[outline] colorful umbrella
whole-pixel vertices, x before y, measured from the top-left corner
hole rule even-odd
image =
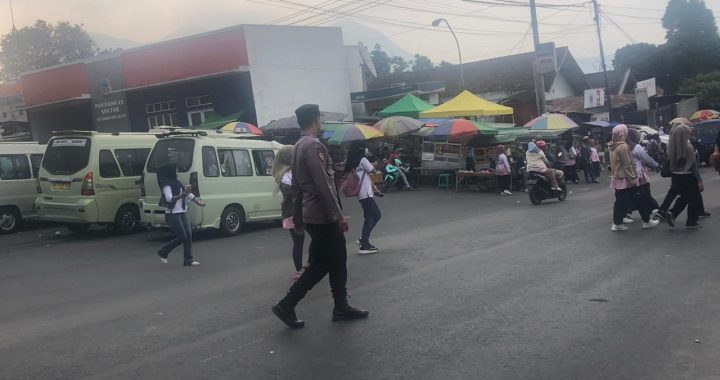
[[[218,130],[223,132],[240,133],[259,135],[262,135],[263,133],[259,128],[251,124],[243,122],[230,122],[225,125]]]
[[[719,119],[720,117],[720,112],[713,110],[701,110],[696,112],[691,116],[690,121],[695,122],[708,120],[715,119]]]
[[[418,130],[423,127],[423,123],[413,118],[401,116],[393,116],[382,120],[374,125],[375,128],[383,132],[387,137],[394,137],[404,135]]]
[[[438,126],[430,133],[429,137],[434,138],[454,138],[462,136],[470,136],[478,134],[495,135],[497,134],[497,130],[493,128],[484,125],[484,124],[464,119],[448,119],[438,123]]]
[[[523,126],[526,128],[529,128],[533,130],[562,130],[574,128],[579,126],[569,118],[562,114],[547,114],[547,113],[543,115],[532,120]]]
[[[356,141],[361,141],[384,136],[383,132],[368,125],[356,123],[339,123],[335,124],[331,123],[323,124],[323,129],[327,132],[331,132],[332,134],[328,141],[331,144],[339,145],[340,144]]]

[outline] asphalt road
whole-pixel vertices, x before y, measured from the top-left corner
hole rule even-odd
[[[290,236],[275,224],[256,225],[237,237],[220,238],[211,233],[199,233],[193,248],[201,267],[182,268],[180,251],[173,252],[170,265],[162,265],[153,252],[169,237],[163,230],[119,237],[100,232],[77,238],[61,228],[35,228],[17,235],[0,237],[0,379],[61,379],[275,379],[717,379],[720,374],[720,258],[717,254],[720,180],[706,169],[705,204],[717,216],[703,221],[704,228],[696,231],[659,229],[642,231],[637,222],[625,233],[610,232],[612,192],[606,185],[572,185],[567,202],[531,206],[526,193],[511,196],[427,189],[411,193],[391,193],[379,201],[384,215],[373,239],[382,254],[358,257],[351,242],[348,262],[351,303],[371,311],[369,320],[337,323],[330,322],[332,304],[326,280],[320,283],[296,309],[307,326],[298,332],[287,329],[269,310],[291,284]],[[362,218],[356,201],[346,201],[351,220],[350,242],[358,236]],[[658,177],[652,185],[658,199],[668,182]]]

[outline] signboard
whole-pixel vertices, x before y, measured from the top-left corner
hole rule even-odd
[[[635,97],[638,111],[645,111],[650,109],[650,105],[648,93],[648,88],[642,88],[638,87],[635,91]]]
[[[538,46],[535,53],[535,67],[536,71],[540,74],[545,74],[552,73],[557,71],[557,62],[554,42],[547,43],[543,43]]]
[[[595,89],[591,89],[585,90],[584,95],[584,109],[594,108],[601,107],[605,105],[605,88],[597,88]]]
[[[646,89],[648,97],[652,97],[657,95],[657,91],[656,80],[655,78],[650,78],[650,79],[638,82],[637,81],[636,88],[637,89]]]
[[[124,119],[128,118],[127,107],[124,94],[119,95],[121,96],[114,97],[110,96],[102,101],[93,104],[94,110],[93,108],[96,123],[100,123],[113,120]]]
[[[610,120],[609,113],[607,112],[604,112],[600,113],[595,113],[591,115],[591,120],[589,121],[602,121],[609,122]]]

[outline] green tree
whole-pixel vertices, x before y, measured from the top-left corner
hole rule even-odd
[[[378,77],[385,77],[391,73],[391,66],[392,58],[387,53],[383,51],[380,44],[375,44],[374,48],[371,52],[370,55],[377,72]]]
[[[12,80],[18,78],[21,73],[75,60],[91,57],[99,53],[98,47],[82,26],[71,24],[65,21],[54,25],[39,19],[35,24],[3,35],[0,41],[0,63],[2,67],[1,77],[5,80]]]
[[[402,72],[407,71],[410,66],[410,63],[401,57],[397,56],[393,56],[391,60],[391,65],[392,71],[393,73],[398,72]]]
[[[424,70],[431,69],[434,67],[431,60],[427,57],[423,55],[417,54],[415,54],[414,59],[411,66],[412,71],[419,71]]]
[[[453,64],[448,62],[444,60],[443,59],[437,67],[442,68],[448,68],[454,66]]]
[[[685,79],[680,86],[679,92],[689,94],[695,94],[699,100],[701,108],[712,109],[716,109],[720,108],[720,71],[714,71],[712,72],[698,75],[692,78]]]

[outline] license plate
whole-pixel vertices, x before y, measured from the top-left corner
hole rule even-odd
[[[68,182],[55,182],[57,183],[52,183],[51,186],[52,190],[57,191],[65,191],[69,190],[70,186],[70,183]]]

